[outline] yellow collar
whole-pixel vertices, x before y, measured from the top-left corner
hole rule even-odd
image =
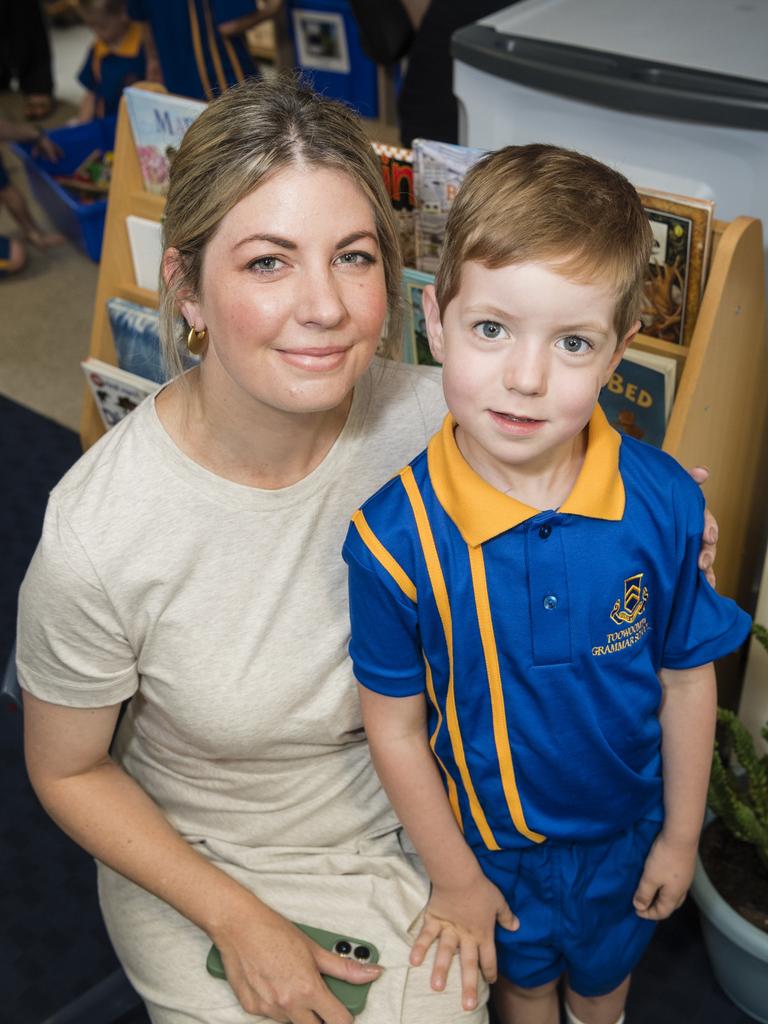
[[[99,62],[110,53],[117,56],[130,58],[138,56],[142,46],[142,34],[141,25],[137,22],[131,22],[126,32],[116,44],[111,46],[97,39],[93,49],[94,58]]]
[[[475,547],[535,516],[541,511],[524,504],[496,489],[477,474],[465,460],[455,441],[455,422],[450,414],[428,444],[428,464],[431,481],[439,501],[469,545]],[[608,520],[621,520],[625,505],[625,491],[618,464],[621,437],[609,424],[601,408],[597,405],[588,424],[588,442],[583,464],[573,488],[558,512]]]

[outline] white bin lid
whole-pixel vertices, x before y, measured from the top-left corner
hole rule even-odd
[[[618,109],[727,126],[768,130],[768,2],[764,0],[524,0],[453,34],[453,57],[487,72],[541,90]]]

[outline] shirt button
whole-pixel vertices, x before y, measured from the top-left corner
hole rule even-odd
[[[556,608],[558,603],[558,599],[556,595],[550,594],[544,597],[543,601],[543,605],[546,610],[552,610]]]
[[[545,524],[539,527],[539,534],[540,538],[544,540],[548,539],[551,534],[552,530],[551,526],[549,524]]]

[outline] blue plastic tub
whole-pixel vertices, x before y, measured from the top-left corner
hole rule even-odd
[[[64,154],[58,163],[52,163],[39,156],[32,156],[33,144],[19,143],[11,147],[25,167],[32,193],[60,232],[85,251],[92,260],[98,262],[100,258],[107,200],[99,199],[91,203],[82,203],[55,181],[54,176],[72,173],[94,149],[111,150],[114,145],[116,118],[98,119],[81,125],[53,130],[48,133],[50,138],[60,146]]]

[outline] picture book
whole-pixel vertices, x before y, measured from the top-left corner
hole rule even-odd
[[[438,365],[432,357],[429,346],[422,303],[422,294],[425,286],[434,283],[434,275],[405,267],[402,274],[404,309],[402,361],[422,365]]]
[[[390,197],[398,227],[403,263],[407,267],[415,267],[416,260],[415,243],[415,197],[413,164],[414,158],[413,150],[380,143],[373,141],[372,146],[379,159],[385,186]]]
[[[600,404],[612,426],[620,432],[662,448],[667,424],[673,403],[676,381],[676,359],[630,347],[625,354],[609,382],[601,391]]]
[[[107,311],[118,361],[118,365],[121,369],[160,384],[166,381],[167,375],[163,367],[160,344],[159,315],[157,310],[128,301],[118,297],[107,300]]]
[[[680,196],[640,187],[639,194],[653,231],[653,247],[647,275],[644,302],[641,315],[643,333],[677,344],[688,344],[692,335],[703,291],[708,263],[714,207],[714,201]]]
[[[107,300],[107,310],[119,367],[128,372],[160,384],[169,380],[163,361],[160,340],[160,322],[158,310],[117,297]],[[191,355],[183,344],[181,350],[183,367],[187,369],[199,363],[199,357]]]
[[[162,231],[161,222],[132,215],[127,215],[126,223],[134,271],[134,277],[136,284],[143,288],[153,291],[158,291],[160,270],[162,259]]]
[[[170,165],[187,128],[205,108],[206,104],[200,101],[132,86],[123,90],[145,189],[155,194],[164,195],[167,191]]]
[[[89,356],[81,365],[101,418],[107,430],[117,424],[145,398],[156,391],[158,387],[157,383]]]
[[[433,273],[437,270],[448,214],[455,195],[466,173],[477,160],[484,155],[485,151],[426,139],[414,139],[413,144],[413,155],[416,208],[415,236],[416,242],[416,268],[422,272]]]

